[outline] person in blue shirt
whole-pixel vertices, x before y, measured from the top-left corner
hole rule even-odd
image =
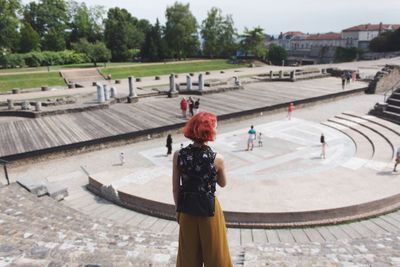
[[[253,125],[251,125],[251,127],[248,132],[248,137],[247,150],[245,151],[253,150],[254,146],[254,141],[256,138],[256,130],[255,130]]]

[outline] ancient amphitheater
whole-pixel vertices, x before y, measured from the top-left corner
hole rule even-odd
[[[201,109],[218,114],[218,139],[210,145],[225,156],[229,179],[227,188],[217,190],[227,220],[229,244],[235,266],[400,266],[400,174],[392,171],[396,152],[400,144],[400,128],[397,110],[400,105],[399,79],[392,70],[380,71],[387,65],[400,65],[400,58],[334,65],[320,65],[313,69],[283,69],[269,66],[212,73],[204,78],[207,84],[202,93],[184,91],[186,76],[179,75],[176,79],[183,93],[201,98]],[[0,159],[6,162],[9,185],[4,174],[0,174],[0,266],[174,266],[178,245],[179,226],[174,219],[171,189],[171,158],[166,156],[165,135],[172,132],[175,150],[188,143],[178,131],[186,121],[180,116],[179,97],[168,98],[168,75],[156,81],[149,76],[136,83],[138,99],[125,103],[129,90],[127,80],[116,84],[119,95],[97,102],[96,87],[79,72],[77,80],[85,86],[80,88],[0,96],[0,103],[12,99],[15,105],[29,99],[71,95],[81,100],[71,104],[43,107],[39,111],[2,108],[0,120]],[[264,134],[263,147],[257,147],[251,152],[245,150],[246,133],[250,124]],[[358,70],[361,79],[352,82],[342,89],[340,79],[330,74],[326,69]],[[321,159],[319,141],[322,132],[328,142],[327,159]],[[292,120],[286,118],[286,106],[293,101],[297,107]],[[123,151],[127,163],[119,165],[119,155]],[[232,76],[239,76],[242,85],[233,84]],[[371,95],[371,83],[375,84],[375,93]],[[74,75],[69,73],[68,79],[73,81]]]

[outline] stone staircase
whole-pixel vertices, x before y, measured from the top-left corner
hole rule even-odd
[[[56,200],[59,201],[63,200],[64,198],[68,196],[68,192],[67,187],[57,183],[51,183],[44,180],[32,179],[28,177],[18,178],[17,183],[19,184],[27,190],[38,197],[43,197],[41,196],[47,195]]]
[[[73,84],[77,87],[91,86],[93,82],[102,81],[106,80],[105,79],[101,74],[97,68],[89,68],[87,69],[82,69],[64,70],[60,71],[61,76],[63,77],[67,85],[68,84]]]
[[[374,108],[370,112],[370,114],[390,121],[395,123],[400,124],[400,88],[396,89],[398,90],[394,90],[392,94],[387,98],[386,103],[377,103]]]
[[[398,123],[400,123],[400,89],[397,89],[387,100],[387,105],[386,109],[383,113],[387,116],[391,118]]]
[[[396,149],[400,146],[400,126],[373,116],[364,116],[350,112],[344,112],[322,123],[323,124],[341,131],[350,137],[356,145],[356,157],[359,161],[360,166],[364,166],[373,169],[380,170],[393,164]]]

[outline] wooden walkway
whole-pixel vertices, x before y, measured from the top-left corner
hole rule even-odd
[[[52,116],[35,119],[25,119],[14,121],[0,122],[0,158],[29,152],[66,146],[104,138],[177,124],[186,122],[180,115],[179,104],[181,98],[152,97],[142,99],[136,104],[114,104],[110,109]],[[335,78],[320,79],[296,82],[279,82],[257,83],[245,85],[245,90],[240,90],[223,93],[201,96],[200,110],[212,112],[219,116],[285,103],[342,92],[340,80]],[[350,85],[346,90],[366,87],[365,83],[356,82]]]

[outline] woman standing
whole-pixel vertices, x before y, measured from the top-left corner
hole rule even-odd
[[[294,110],[295,106],[294,108],[294,104],[293,102],[289,104],[288,109],[288,119],[291,120],[292,116],[292,114]]]
[[[172,154],[172,143],[173,143],[171,134],[168,134],[166,141],[167,152],[167,156],[168,155]]]
[[[205,112],[200,112],[189,120],[183,129],[184,136],[194,141],[190,145],[181,149],[174,154],[173,165],[173,178],[172,176],[174,202],[177,209],[177,220],[180,225],[179,238],[179,246],[177,258],[177,267],[200,267],[204,265],[206,267],[232,267],[226,233],[225,219],[217,198],[214,195],[216,188],[216,184],[224,188],[226,184],[226,177],[223,158],[220,154],[216,154],[206,143],[215,139],[217,122],[215,115]]]
[[[326,147],[327,145],[324,134],[322,133],[320,138],[321,148],[321,158],[326,159]]]
[[[183,118],[186,118],[187,117],[186,114],[187,109],[188,105],[187,100],[183,97],[180,103],[180,105],[182,113]]]

